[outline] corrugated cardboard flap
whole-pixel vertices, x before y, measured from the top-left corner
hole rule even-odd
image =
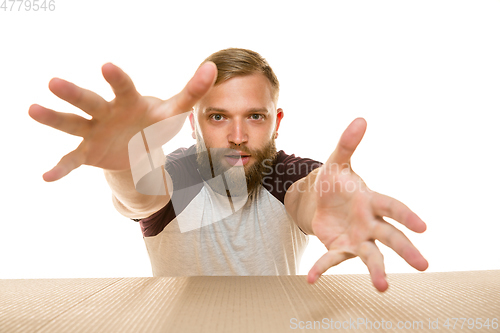
[[[500,319],[500,270],[438,273],[389,274],[390,289],[384,293],[376,292],[367,275],[325,275],[314,285],[307,284],[305,276],[136,278],[84,279],[0,280],[0,332],[208,332],[251,332],[330,331],[381,332],[398,330],[421,332],[442,330],[480,332],[500,332],[493,324]]]

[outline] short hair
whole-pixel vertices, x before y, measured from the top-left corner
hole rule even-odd
[[[256,52],[247,49],[237,48],[227,48],[214,53],[204,60],[202,64],[208,61],[214,62],[218,70],[217,78],[215,82],[215,85],[222,83],[234,77],[244,76],[259,73],[264,75],[269,80],[272,89],[271,92],[273,101],[276,103],[279,95],[279,82],[275,74],[265,58]]]

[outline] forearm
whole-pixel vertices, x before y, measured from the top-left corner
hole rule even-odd
[[[313,171],[306,176],[295,183],[288,189],[285,199],[285,206],[288,212],[294,221],[299,227],[303,231],[307,234],[314,235],[311,224],[316,208],[316,196],[314,190],[314,184],[319,168]]]
[[[142,172],[145,176],[135,185],[131,169],[123,170],[104,170],[105,177],[112,191],[113,199],[113,204],[119,213],[129,218],[144,218],[153,214],[167,204],[170,199],[168,192],[168,187],[171,187],[171,181],[169,175],[165,172],[163,167],[154,170],[154,172]],[[162,150],[158,149],[150,155],[155,165],[164,165],[165,157]]]

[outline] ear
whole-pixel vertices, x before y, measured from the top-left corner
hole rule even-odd
[[[196,139],[195,132],[195,126],[194,115],[194,111],[191,111],[190,116],[189,114],[189,118],[192,130],[192,138],[195,139]]]
[[[282,109],[280,108],[277,109],[277,113],[276,126],[275,130],[276,134],[279,128],[280,124],[280,123],[283,117],[284,117],[284,113]]]

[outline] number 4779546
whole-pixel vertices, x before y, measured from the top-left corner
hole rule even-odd
[[[26,11],[55,11],[55,0],[3,0],[0,6],[0,10],[7,11],[21,11],[21,7]]]
[[[492,318],[490,323],[490,318],[482,319],[484,318],[448,318],[443,325],[445,327],[449,329],[455,329],[455,325],[458,328],[463,329],[465,324],[466,328],[472,329],[491,328],[496,329],[499,327],[498,318]]]

